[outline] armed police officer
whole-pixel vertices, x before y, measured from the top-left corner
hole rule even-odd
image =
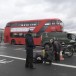
[[[27,68],[34,69],[33,64],[33,48],[35,47],[32,35],[32,31],[29,30],[25,37],[26,49],[26,60],[25,67]]]
[[[60,61],[60,52],[62,48],[61,43],[58,41],[54,39],[51,39],[50,42],[52,44],[54,53],[55,53],[55,61]]]

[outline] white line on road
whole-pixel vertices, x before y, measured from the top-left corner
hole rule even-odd
[[[3,64],[9,63],[14,61],[15,60],[7,61],[6,59],[2,59],[1,61],[0,59],[0,63],[5,63]]]
[[[66,67],[72,68],[76,68],[76,66],[72,65],[63,64],[57,63],[51,63],[54,65]],[[24,58],[22,58],[10,56],[4,55],[0,55],[1,57],[5,57],[10,58],[21,60],[27,60]]]
[[[6,59],[2,59],[1,61],[0,59],[0,63],[5,63],[3,64],[9,63],[14,61],[15,60],[7,61]]]
[[[76,68],[76,66],[64,64],[54,63],[51,64],[56,65],[66,67],[72,68]]]
[[[24,58],[22,58],[10,56],[4,55],[0,55],[1,57],[5,57],[10,58],[21,60],[27,60]]]
[[[1,62],[5,60],[7,59],[3,59],[1,60],[0,61]]]

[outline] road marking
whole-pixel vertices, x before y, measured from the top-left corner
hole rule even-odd
[[[22,58],[10,56],[4,55],[0,55],[1,57],[5,57],[10,58],[21,60],[27,60],[24,58]]]
[[[0,63],[5,63],[3,64],[9,63],[15,61],[13,60],[7,61],[6,59],[2,59],[1,61],[0,59]]]
[[[76,66],[64,64],[54,63],[51,64],[56,65],[66,67],[72,68],[76,68]]]
[[[0,62],[5,60],[7,59],[3,59],[1,60],[0,61]]]
[[[15,60],[12,60],[8,61],[4,61],[2,62],[6,64],[7,63],[13,62]]]
[[[76,66],[72,65],[63,64],[57,63],[51,63],[54,65],[66,67],[71,68],[76,68]],[[2,57],[13,58],[13,59],[24,60],[25,61],[27,59],[23,58],[16,57],[4,55],[0,55]]]

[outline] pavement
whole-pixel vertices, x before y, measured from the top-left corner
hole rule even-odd
[[[40,64],[35,64],[33,65],[37,68],[35,69],[33,69],[25,68],[26,57],[26,53],[25,46],[23,45],[13,45],[2,43],[0,45],[0,76],[76,76],[76,54],[75,52],[73,56],[69,58],[65,58],[63,61],[57,62],[53,62],[52,65]],[[40,53],[42,49],[41,47],[36,47],[36,49],[34,49],[34,55],[36,52]]]

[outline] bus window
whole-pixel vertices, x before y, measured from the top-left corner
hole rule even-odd
[[[19,33],[19,37],[24,37],[24,34],[23,33]]]
[[[18,33],[10,33],[10,36],[13,38],[17,38],[18,37]]]
[[[54,20],[52,20],[52,25],[55,25],[56,23],[56,21]]]
[[[24,37],[25,37],[23,33],[12,33],[9,35],[13,38]]]
[[[10,25],[12,26],[10,27],[17,26],[17,23],[11,23]]]
[[[6,26],[6,27],[10,27],[11,25],[9,22]]]
[[[47,26],[51,25],[51,22],[49,20],[46,24],[45,22],[45,26]]]
[[[55,24],[58,25],[63,25],[63,22],[59,20],[55,20]],[[54,25],[54,20],[53,23]]]

